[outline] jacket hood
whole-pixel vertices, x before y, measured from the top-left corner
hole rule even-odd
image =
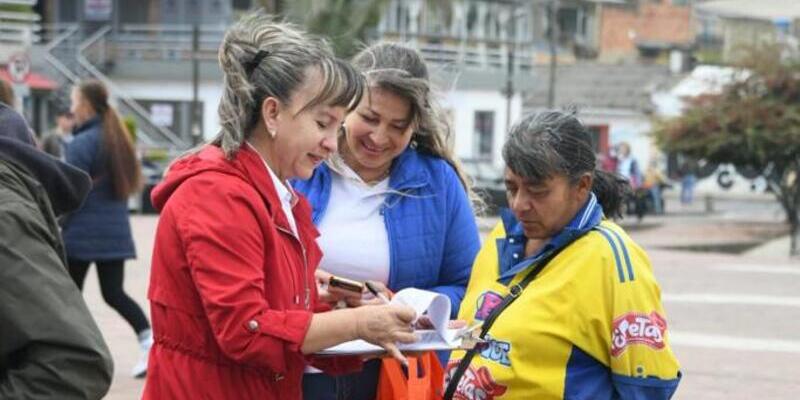
[[[7,161],[25,170],[42,185],[50,201],[55,215],[59,215],[76,210],[80,207],[91,189],[91,180],[86,173],[59,160],[41,151],[33,146],[12,138],[0,136],[0,159]]]
[[[212,145],[207,145],[198,151],[185,156],[177,160],[169,167],[167,172],[163,181],[156,186],[151,195],[151,200],[154,207],[159,211],[161,211],[172,194],[187,180],[199,174],[210,171],[218,172],[247,179],[244,175],[237,159],[227,159],[220,148]]]
[[[32,135],[32,132],[24,118],[17,112],[15,110],[4,103],[0,102],[0,136],[15,139],[26,144],[33,146],[35,146],[35,142]]]
[[[87,174],[37,149],[31,135],[31,131],[23,117],[14,110],[0,102],[0,158],[11,163],[27,172],[42,185],[49,199],[55,215],[59,215],[75,210],[80,207],[91,188],[91,180]]]

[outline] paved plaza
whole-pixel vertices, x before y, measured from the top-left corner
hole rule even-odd
[[[669,320],[672,340],[685,376],[675,398],[713,400],[796,399],[800,389],[800,281],[800,260],[787,259],[788,244],[786,239],[765,240],[782,234],[780,210],[770,203],[743,201],[715,203],[715,212],[706,214],[699,204],[693,208],[671,210],[669,215],[661,217],[646,217],[643,222],[625,221],[632,236],[645,247],[652,259],[656,274],[662,285],[662,293]],[[111,349],[115,362],[115,379],[107,400],[140,399],[143,381],[130,378],[129,373],[138,355],[138,347],[132,330],[115,312],[103,303],[93,270],[87,279],[85,297]],[[146,292],[149,276],[149,264],[158,217],[135,215],[132,220],[140,259],[127,264],[126,290],[146,308]],[[703,244],[709,249],[726,249],[760,241],[767,243],[742,254],[688,251]],[[490,226],[493,220],[482,220],[482,227]]]

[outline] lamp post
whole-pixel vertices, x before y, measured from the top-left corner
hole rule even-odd
[[[198,100],[199,94],[199,37],[200,35],[198,22],[193,23],[192,36],[192,95],[190,128],[191,139],[192,145],[199,145],[202,141],[202,134],[200,124],[200,109]]]
[[[548,108],[553,109],[555,106],[555,93],[556,77],[557,55],[557,42],[559,33],[557,15],[559,4],[559,0],[552,0],[549,4],[548,8],[549,34],[549,48],[550,54],[549,73],[548,96]]]
[[[506,96],[506,111],[505,132],[508,132],[510,128],[511,118],[511,105],[514,93],[513,79],[514,69],[514,45],[513,42],[508,44],[507,61],[507,77],[506,84],[503,91]]]

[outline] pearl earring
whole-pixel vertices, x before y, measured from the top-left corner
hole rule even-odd
[[[276,136],[276,131],[272,129],[268,129],[268,133],[270,136],[270,137],[274,139]]]

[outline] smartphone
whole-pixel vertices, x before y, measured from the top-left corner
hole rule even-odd
[[[329,286],[349,291],[356,293],[363,293],[365,287],[363,283],[357,281],[344,278],[336,276],[331,276],[329,280]]]

